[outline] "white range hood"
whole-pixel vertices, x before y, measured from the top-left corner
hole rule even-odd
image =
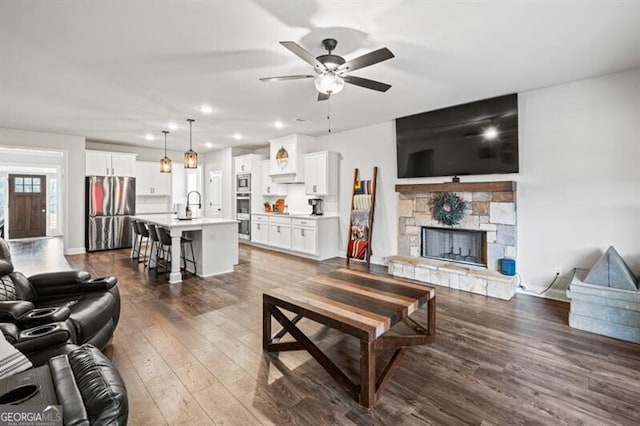
[[[304,169],[303,154],[312,150],[315,138],[304,135],[295,134],[270,140],[270,175],[274,183],[304,183]]]

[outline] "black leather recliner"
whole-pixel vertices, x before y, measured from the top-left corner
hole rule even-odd
[[[90,345],[84,345],[66,354],[60,355],[51,358],[48,362],[58,401],[63,407],[64,423],[72,425],[92,424],[101,425],[126,425],[128,416],[128,401],[126,387],[118,371],[105,356],[96,348]]]
[[[89,343],[101,349],[105,347],[113,335],[120,316],[120,297],[115,276],[91,279],[89,272],[79,271],[67,271],[38,274],[28,278],[13,269],[9,245],[4,239],[0,239],[0,322],[8,322],[16,324],[20,329],[32,328],[39,325],[54,322],[66,324],[70,342],[78,344]]]
[[[32,369],[16,374],[21,378],[14,380],[10,377],[0,380],[0,387],[4,392],[0,397],[3,404],[11,404],[30,405],[29,396],[22,396],[25,392],[20,389],[32,387],[53,387],[55,397],[43,403],[53,405],[62,405],[63,423],[67,425],[126,425],[128,417],[128,398],[125,384],[118,371],[107,357],[92,345],[75,346],[69,344],[67,349],[61,354],[50,357],[45,363],[50,379],[40,374],[34,374]],[[11,328],[14,324],[0,324],[0,330],[6,331],[5,325]]]

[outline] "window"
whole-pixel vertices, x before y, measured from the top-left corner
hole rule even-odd
[[[57,181],[56,177],[48,177],[47,187],[48,186],[47,190],[49,221],[49,229],[53,230],[58,228],[57,209]]]
[[[41,193],[41,179],[38,177],[16,177],[14,187],[15,185],[14,191],[17,193]]]

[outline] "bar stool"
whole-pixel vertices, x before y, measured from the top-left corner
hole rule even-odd
[[[197,269],[195,258],[195,254],[193,248],[193,239],[187,237],[181,236],[181,259],[184,265],[184,269],[188,271],[186,267],[187,262],[193,264],[193,275],[196,275]],[[186,254],[186,247],[187,243],[189,245],[191,256],[189,259]]]
[[[171,255],[171,251],[172,241],[170,236],[166,229],[157,226],[156,231],[159,241],[156,258],[157,272],[162,267],[167,277],[170,273]]]
[[[139,250],[140,252],[142,243],[146,238],[145,251],[141,261],[139,256],[138,258],[138,263],[144,263],[146,268],[147,262],[147,251],[149,244],[149,233],[148,229],[143,221],[138,220],[136,223],[137,228],[140,235],[140,248]]]
[[[172,261],[171,254],[172,240],[167,230],[163,228],[159,227],[156,230],[161,246],[159,246],[161,252],[161,257],[157,255],[157,259],[160,258],[160,261],[157,260],[157,265],[162,266],[168,274],[170,271],[170,265]],[[181,237],[181,248],[180,269],[186,270],[186,266],[187,262],[192,264],[194,269],[193,276],[197,270],[196,268],[195,255],[193,250],[192,239],[185,237]],[[185,256],[185,250],[186,244],[190,244],[191,255],[190,259]]]
[[[141,236],[138,229],[136,220],[132,218],[131,223],[132,231],[134,238],[133,238],[131,258],[134,259],[138,259],[140,254],[141,242]]]
[[[157,229],[156,225],[148,224],[147,227],[149,236],[149,240],[151,243],[149,257],[145,263],[145,267],[149,267],[149,269],[152,269],[150,265],[154,255],[154,248],[156,251],[156,267],[157,265],[157,260],[159,247],[160,243],[159,238],[157,234]]]

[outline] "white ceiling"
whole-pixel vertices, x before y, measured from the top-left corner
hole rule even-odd
[[[171,120],[181,126],[169,135],[170,149],[186,149],[188,142],[187,118],[194,118],[194,149],[206,152],[205,142],[214,143],[214,148],[242,145],[264,145],[269,138],[294,133],[318,135],[328,132],[328,102],[317,102],[312,79],[262,84],[260,77],[310,73],[311,67],[279,44],[282,39],[298,42],[315,55],[324,53],[319,42],[326,37],[338,39],[336,53],[350,59],[380,47],[388,47],[397,57],[352,73],[393,85],[386,94],[348,85],[330,101],[332,131],[354,128],[458,103],[542,87],[640,66],[640,0],[436,1],[427,0],[347,1],[307,0],[112,0],[18,1],[0,0],[0,126],[82,136],[89,139],[149,147],[161,147],[162,132]],[[206,116],[199,111],[202,104],[212,105],[214,112]],[[143,137],[150,132],[157,140],[148,143]],[[281,130],[272,125],[277,119],[285,124]],[[238,142],[231,136],[238,131],[244,139]]]

